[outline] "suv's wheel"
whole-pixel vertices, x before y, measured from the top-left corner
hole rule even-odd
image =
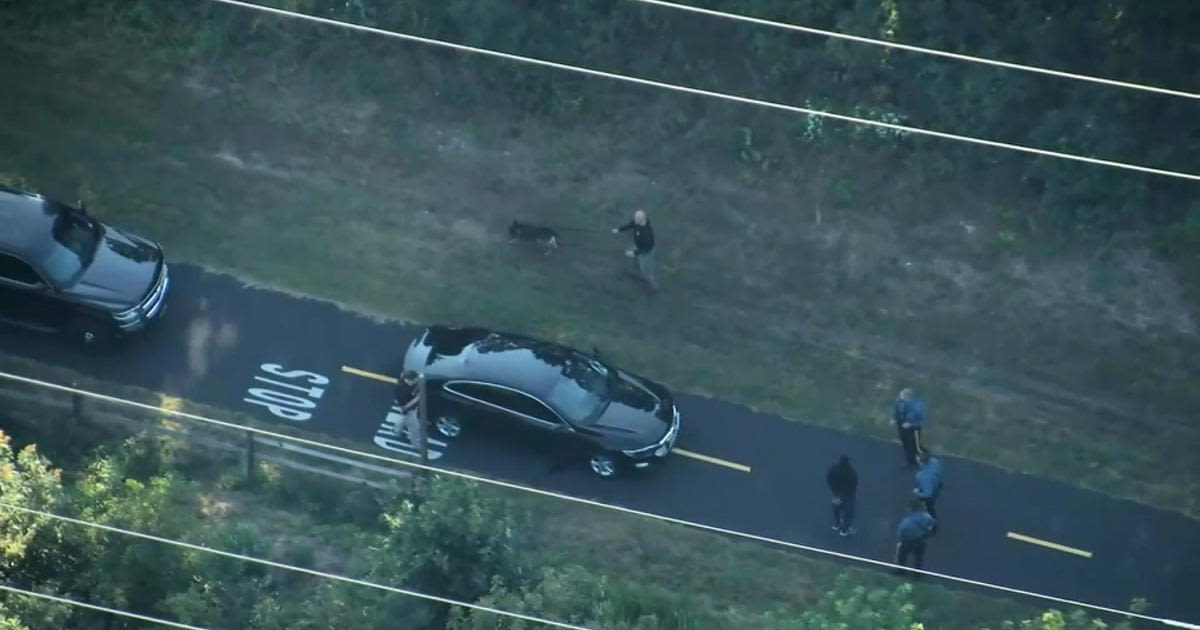
[[[618,463],[615,457],[609,453],[598,453],[591,456],[589,463],[590,468],[594,474],[602,478],[611,478],[617,475],[618,469]]]
[[[72,323],[67,332],[72,342],[77,343],[91,350],[104,350],[110,348],[115,339],[114,331],[109,327],[97,321],[88,319],[78,319]]]
[[[462,423],[458,418],[451,416],[439,416],[435,421],[434,425],[436,430],[441,436],[452,439],[458,437],[462,431]]]

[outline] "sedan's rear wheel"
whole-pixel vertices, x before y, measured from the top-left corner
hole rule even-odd
[[[602,478],[611,478],[615,476],[618,470],[618,466],[617,461],[612,454],[604,453],[597,453],[590,458],[590,467],[593,473]]]
[[[462,431],[462,424],[459,419],[451,416],[439,416],[435,422],[435,427],[438,433],[444,437],[449,438],[454,438],[460,435]]]

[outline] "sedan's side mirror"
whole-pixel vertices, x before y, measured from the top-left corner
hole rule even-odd
[[[592,353],[594,358],[598,359],[602,356],[598,348],[594,346],[593,349]]]
[[[86,206],[83,200],[79,200],[77,203],[79,209],[86,214],[87,211]]]

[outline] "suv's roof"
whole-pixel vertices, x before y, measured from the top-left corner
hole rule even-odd
[[[0,248],[25,256],[31,255],[45,247],[48,240],[52,238],[52,230],[55,218],[66,206],[40,196],[0,186],[0,225],[5,226],[0,232]]]

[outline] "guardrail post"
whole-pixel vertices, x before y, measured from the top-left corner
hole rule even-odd
[[[71,391],[71,415],[68,415],[62,422],[65,433],[70,434],[83,420],[86,412],[84,396],[77,391]],[[71,383],[72,388],[78,388],[79,383]]]
[[[76,392],[72,392],[72,420],[77,423],[82,421],[85,411],[85,403],[84,396],[80,393]],[[78,384],[73,382],[72,387],[77,388]]]
[[[255,452],[256,440],[253,432],[247,431],[246,434],[246,474],[247,480],[250,484],[254,484],[256,480]]]

